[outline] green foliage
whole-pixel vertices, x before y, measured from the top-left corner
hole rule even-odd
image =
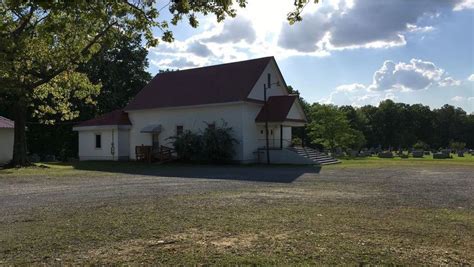
[[[332,150],[336,148],[361,147],[366,142],[361,133],[351,128],[348,120],[343,112],[333,105],[312,104],[309,115],[311,118],[311,122],[308,127],[309,132],[308,134],[311,139],[313,144],[318,144]]]
[[[207,127],[204,132],[202,136],[202,155],[204,160],[210,162],[227,162],[231,160],[235,154],[235,150],[234,145],[238,142],[233,136],[233,132],[232,128],[227,126],[227,122],[226,124],[225,121],[221,127]]]
[[[182,134],[169,138],[173,141],[173,145],[180,159],[186,161],[196,161],[200,160],[202,149],[202,137],[199,135],[188,130],[185,130]]]
[[[418,150],[423,150],[421,151],[428,150],[429,150],[429,145],[422,141],[420,141],[416,142],[413,146],[413,149]]]
[[[466,147],[466,143],[462,142],[451,141],[449,145],[450,148],[456,151],[458,151],[462,150]]]
[[[94,97],[98,95],[100,91],[100,84],[95,84],[91,83],[86,74],[75,72],[64,72],[55,77],[49,82],[41,85],[33,89],[32,94],[32,102],[29,106],[34,110],[33,117],[46,124],[53,124],[58,120],[71,120],[79,116],[79,112],[73,102],[79,102],[85,104],[96,104]]]
[[[320,1],[318,0],[295,0],[294,2],[295,8],[296,6],[295,10],[289,13],[288,12],[287,18],[289,22],[290,25],[302,20],[302,16],[301,15],[305,7],[311,2],[317,3]]]
[[[474,114],[468,114],[460,108],[456,108],[449,105],[445,105],[441,108],[432,110],[427,106],[416,104],[412,105],[401,103],[396,103],[390,100],[386,100],[381,102],[378,107],[368,105],[358,108],[347,106],[340,107],[345,113],[350,122],[351,128],[362,132],[367,141],[367,146],[371,147],[396,148],[406,148],[413,147],[417,141],[422,140],[426,143],[426,149],[430,147],[433,148],[448,147],[450,140],[457,140],[465,143],[469,147],[474,147]]]
[[[363,133],[362,132],[351,128],[350,134],[351,132],[352,136],[352,139],[350,143],[349,147],[353,149],[358,150],[362,149],[366,144],[366,139]]]
[[[170,138],[173,142],[173,145],[180,159],[186,161],[206,162],[213,163],[221,163],[231,161],[235,153],[234,145],[238,142],[233,136],[233,130],[224,122],[222,126],[218,127],[207,127],[202,134],[194,133],[188,130],[181,134]]]
[[[85,116],[81,116],[81,119],[89,119],[94,116],[106,113],[123,107],[151,80],[151,76],[146,70],[148,66],[148,62],[147,57],[148,53],[147,49],[142,46],[140,35],[134,35],[130,36],[117,33],[117,42],[113,45],[106,45],[89,61],[80,67],[79,71],[86,73],[90,80],[95,83],[101,83],[102,89],[96,99],[97,105],[92,109],[87,109],[87,106],[82,108],[80,112],[86,112]]]
[[[292,139],[291,144],[297,146],[302,146],[303,144],[302,139],[299,137],[292,137]]]
[[[146,69],[148,65],[147,58],[148,51],[142,47],[139,36],[130,38],[126,35],[122,35],[119,42],[114,46],[104,46],[94,58],[85,64],[79,67],[79,71],[84,73],[94,84],[100,81],[102,88],[98,95],[90,96],[83,99],[79,98],[73,98],[68,101],[78,117],[72,120],[86,120],[115,109],[122,107],[144,87],[151,78]],[[56,122],[54,126],[46,120],[51,119],[58,120],[61,115],[46,113],[38,117],[36,113],[29,113],[27,119],[30,123],[27,132],[28,150],[30,154],[47,155],[53,155],[63,160],[76,156],[78,151],[77,132],[72,132],[73,122]],[[46,99],[36,100],[34,105],[55,108],[55,100],[49,94]],[[0,104],[0,114],[8,114],[7,110],[2,109]],[[54,94],[63,92],[59,90]],[[43,124],[47,121],[48,125]]]

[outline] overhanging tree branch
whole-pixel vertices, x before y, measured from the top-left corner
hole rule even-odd
[[[36,7],[30,7],[30,10],[26,16],[27,17],[19,17],[23,20],[22,21],[18,26],[11,34],[11,35],[15,37],[19,35],[23,31],[30,21],[36,9]]]
[[[73,64],[77,64],[80,57],[85,55],[86,54],[87,54],[91,47],[99,41],[113,26],[117,24],[117,22],[114,22],[108,25],[100,32],[71,60],[72,65]],[[47,83],[60,74],[68,69],[67,67],[62,67],[64,68],[59,68],[52,72],[48,74],[42,79],[32,84],[31,85],[29,89],[33,89],[43,84]]]
[[[145,11],[144,11],[140,8],[134,4],[133,4],[126,0],[124,0],[124,4],[125,2],[128,6],[142,14],[144,18],[146,18],[148,21],[153,22],[153,18],[149,17],[146,13]]]

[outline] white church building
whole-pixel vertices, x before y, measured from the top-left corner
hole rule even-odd
[[[79,160],[137,160],[136,146],[150,146],[156,148],[160,146],[173,146],[169,137],[175,136],[186,130],[198,132],[211,125],[219,125],[224,122],[233,129],[234,136],[238,141],[235,148],[236,153],[234,160],[243,163],[256,162],[265,151],[266,141],[264,124],[267,120],[269,127],[269,146],[272,162],[283,163],[314,163],[308,159],[300,156],[294,151],[290,149],[292,137],[292,127],[304,127],[307,121],[298,96],[289,94],[287,85],[273,56],[251,60],[157,74],[136,96],[123,110],[117,110],[91,120],[80,123],[73,128],[79,133]],[[265,105],[264,96],[266,87],[267,100]]]

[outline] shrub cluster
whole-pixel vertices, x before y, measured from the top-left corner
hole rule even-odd
[[[235,153],[234,145],[239,142],[233,137],[233,132],[232,127],[228,127],[227,123],[223,122],[222,126],[218,127],[214,124],[208,124],[208,127],[201,133],[195,133],[188,130],[179,135],[171,137],[175,149],[181,161],[195,162],[218,163],[225,163],[231,161]]]

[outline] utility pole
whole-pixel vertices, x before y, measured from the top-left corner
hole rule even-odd
[[[270,164],[269,145],[269,140],[268,119],[268,115],[267,96],[267,89],[268,89],[266,84],[264,84],[264,98],[265,124],[266,145],[266,156],[267,164]],[[270,78],[270,74],[268,74],[269,80]],[[270,88],[270,81],[268,84]]]
[[[264,107],[265,125],[266,145],[266,158],[267,164],[270,164],[269,145],[269,139],[268,120],[268,112],[267,99],[267,90],[271,88],[272,83],[271,82],[271,75],[269,72],[267,75],[267,84],[264,84]],[[276,82],[272,84],[274,84],[278,87],[280,86],[280,82],[278,81]]]

